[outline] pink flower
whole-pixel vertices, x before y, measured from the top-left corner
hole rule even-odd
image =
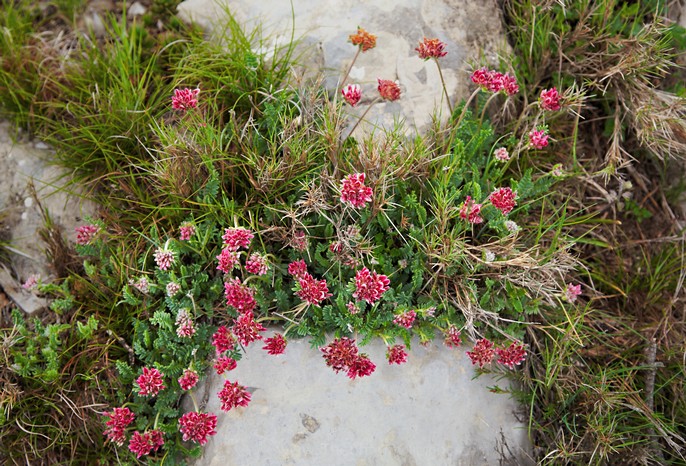
[[[162,389],[166,388],[163,383],[163,374],[155,368],[143,367],[143,374],[136,379],[136,382],[139,388],[139,396],[156,396]]]
[[[489,70],[485,67],[481,68],[473,71],[471,78],[472,82],[481,86],[485,87],[489,79]]]
[[[240,313],[248,313],[253,311],[256,305],[256,302],[254,298],[254,290],[248,286],[241,283],[238,278],[234,278],[224,284],[225,290],[225,297],[228,305],[233,307]]]
[[[179,228],[180,232],[180,240],[182,241],[186,241],[190,239],[195,233],[195,226],[192,224],[188,222],[183,222]]]
[[[178,380],[180,387],[184,390],[189,390],[196,386],[196,385],[199,380],[199,375],[193,370],[189,369],[185,369],[183,374]]]
[[[523,345],[516,342],[513,342],[509,347],[502,349],[499,348],[495,350],[498,357],[498,363],[502,364],[511,369],[514,369],[514,366],[519,365],[526,359],[527,353]]]
[[[287,345],[287,342],[283,335],[277,333],[273,337],[265,339],[266,345],[261,348],[265,350],[271,355],[276,355],[283,354]]]
[[[247,272],[252,274],[259,275],[265,275],[268,270],[268,265],[266,257],[258,253],[253,253],[246,261],[245,268]]]
[[[230,350],[234,349],[235,345],[235,339],[231,333],[229,332],[228,328],[224,326],[220,326],[217,330],[212,337],[212,343],[215,347],[218,355]]]
[[[217,424],[217,418],[215,414],[211,413],[201,413],[192,411],[184,414],[179,420],[179,430],[183,435],[183,440],[186,441],[191,440],[202,445],[206,444],[208,440],[207,437],[218,433],[214,430]]]
[[[344,203],[348,203],[356,208],[361,208],[365,206],[367,202],[371,202],[373,193],[372,188],[364,185],[365,179],[365,173],[355,173],[349,175],[343,179],[341,189],[341,195],[340,200]]]
[[[227,380],[224,383],[224,388],[217,394],[221,402],[221,410],[228,412],[233,408],[239,406],[247,407],[251,399],[251,393],[247,391],[245,387],[240,385],[236,382],[232,383]]]
[[[135,431],[132,436],[129,443],[129,450],[134,453],[135,453],[137,458],[149,454],[152,450],[152,446],[149,442],[147,436],[142,435],[137,431]]]
[[[351,315],[354,315],[358,313],[359,311],[359,309],[354,302],[348,302],[346,305],[347,308]]]
[[[495,354],[494,346],[492,342],[486,339],[480,339],[475,344],[472,351],[467,351],[466,353],[471,360],[473,365],[478,363],[480,368],[487,364],[491,362]]]
[[[329,291],[326,281],[313,278],[309,273],[306,273],[298,278],[298,290],[296,291],[296,295],[309,304],[318,305],[324,300],[333,295],[327,291]]]
[[[555,111],[560,109],[560,101],[561,97],[555,87],[547,90],[542,90],[540,95],[539,104],[542,109],[550,111]]]
[[[508,186],[504,188],[500,188],[494,191],[489,195],[489,199],[494,207],[495,207],[501,211],[503,215],[506,215],[513,210],[516,205],[516,193],[512,191]]]
[[[390,80],[384,80],[377,77],[378,85],[378,91],[382,99],[390,101],[394,101],[399,99],[401,93],[400,88],[398,83]]]
[[[237,265],[239,261],[239,257],[237,252],[229,250],[228,248],[223,248],[220,254],[216,256],[218,263],[217,269],[225,273],[229,273]]]
[[[225,356],[221,356],[217,358],[213,367],[218,375],[220,375],[226,372],[233,370],[237,367],[237,362],[232,358]]]
[[[250,245],[251,241],[254,237],[254,235],[250,230],[242,228],[227,228],[222,238],[228,250],[235,251],[242,247],[247,249]]]
[[[149,289],[149,282],[146,277],[142,277],[137,280],[137,281],[133,283],[133,286],[141,292],[144,293],[148,293]]]
[[[502,78],[502,82],[503,88],[507,95],[511,96],[515,94],[519,91],[519,87],[514,76],[510,76],[507,72]]]
[[[479,224],[484,221],[480,214],[482,204],[475,203],[472,199],[471,196],[467,196],[459,212],[459,216],[463,219],[467,220],[473,224]]]
[[[335,339],[328,345],[320,349],[322,352],[327,365],[330,367],[337,373],[342,370],[346,370],[354,361],[358,355],[358,349],[354,341],[346,337]]]
[[[373,373],[376,367],[374,363],[370,360],[366,354],[363,354],[356,357],[353,361],[348,368],[347,376],[352,379],[354,379],[357,377],[369,376]]]
[[[252,312],[248,312],[240,315],[235,321],[233,328],[233,332],[241,345],[246,346],[252,342],[263,338],[259,333],[266,330],[263,326],[254,320],[254,316]]]
[[[392,323],[403,327],[409,329],[411,328],[416,318],[417,313],[413,310],[409,310],[395,316]]]
[[[361,89],[359,85],[355,84],[349,84],[344,87],[341,91],[344,98],[349,105],[353,107],[360,101],[361,97]]]
[[[33,290],[37,286],[40,279],[40,276],[36,274],[31,274],[22,285],[22,288],[26,290]]]
[[[125,428],[134,421],[135,417],[134,413],[127,407],[121,408],[114,408],[112,412],[106,413],[104,415],[110,418],[106,423],[107,428],[103,433],[109,441],[118,445],[122,446],[125,440]]]
[[[501,147],[497,149],[496,149],[494,153],[494,156],[497,160],[502,161],[506,161],[510,159],[510,155],[505,147]]]
[[[372,48],[376,47],[376,36],[368,32],[362,28],[357,28],[357,34],[351,35],[350,34],[349,39],[354,46],[359,46],[362,52],[365,52]]]
[[[77,235],[76,239],[76,243],[80,245],[86,245],[90,243],[98,232],[100,228],[96,225],[92,224],[88,224],[74,228]]]
[[[565,294],[566,299],[571,303],[575,302],[578,296],[582,294],[581,289],[581,284],[573,285],[570,282],[567,286]]]
[[[445,336],[444,344],[450,348],[455,347],[459,347],[461,344],[461,338],[459,330],[452,324],[448,329]]]
[[[179,293],[180,290],[181,292],[181,287],[178,283],[174,282],[169,282],[166,286],[166,293],[168,297],[172,297]]]
[[[494,70],[489,70],[484,67],[473,72],[471,76],[471,80],[483,88],[491,92],[498,92],[503,91],[510,96],[515,94],[519,91],[519,87],[514,76],[512,76],[507,73],[503,74]]]
[[[293,275],[297,280],[301,278],[308,274],[307,270],[307,266],[304,260],[298,260],[293,262],[289,264],[288,269],[288,274]]]
[[[353,297],[359,300],[366,300],[370,305],[380,299],[384,292],[386,292],[389,288],[390,281],[387,276],[378,274],[364,267],[356,273],[355,280],[356,291],[353,293]]]
[[[149,442],[152,446],[152,451],[156,451],[164,445],[164,435],[162,431],[156,429],[146,433]]]
[[[488,79],[486,83],[486,89],[491,92],[496,93],[504,90],[504,75],[501,73],[493,70],[489,72]]]
[[[198,103],[197,97],[201,89],[193,89],[185,88],[183,89],[175,89],[172,98],[172,105],[173,109],[187,111],[192,108],[196,108]]]
[[[388,348],[386,354],[387,360],[388,358],[389,365],[396,364],[400,365],[406,362],[408,355],[406,351],[404,345],[395,345]]]
[[[429,39],[424,37],[423,41],[420,42],[418,47],[414,50],[418,52],[418,54],[421,59],[427,60],[431,58],[440,58],[448,54],[444,50],[446,44],[442,42],[436,38]]]
[[[180,308],[177,314],[176,321],[177,328],[176,333],[181,338],[189,338],[196,333],[194,323],[187,310],[183,308]]]
[[[529,132],[529,141],[531,146],[537,149],[541,149],[545,148],[548,144],[548,136],[545,130],[533,130]]]
[[[174,264],[175,260],[174,252],[165,248],[158,248],[154,254],[154,259],[156,263],[160,270],[166,271]]]

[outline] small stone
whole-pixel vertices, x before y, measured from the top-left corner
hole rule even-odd
[[[38,141],[34,143],[34,147],[37,149],[42,150],[47,150],[51,148],[45,143],[41,141]]]
[[[28,208],[30,208],[33,204],[33,198],[29,197],[27,197],[24,201],[24,206]]]

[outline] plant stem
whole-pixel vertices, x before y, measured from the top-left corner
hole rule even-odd
[[[362,47],[358,47],[356,53],[353,58],[340,84],[341,88],[344,86],[347,79],[348,78],[353,66],[357,59],[360,53]]]
[[[450,102],[450,98],[447,89],[442,72],[441,67],[437,59],[435,57],[434,60],[437,66],[444,93],[445,95],[450,114],[452,116],[453,111],[452,106]]]
[[[377,98],[369,105],[365,111],[358,120],[353,127],[346,138],[343,138],[342,141],[343,141],[350,137],[369,111],[376,103],[380,101],[380,98]]]
[[[454,127],[458,128],[463,118],[466,113],[468,107],[471,102],[481,90],[481,88],[477,88],[470,96],[465,104],[461,113]]]

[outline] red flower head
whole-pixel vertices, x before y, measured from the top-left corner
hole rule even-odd
[[[376,367],[374,363],[370,360],[366,354],[363,354],[356,357],[353,361],[351,365],[349,366],[347,374],[349,378],[354,379],[357,377],[369,376],[373,373]]]
[[[92,224],[88,224],[74,228],[77,235],[76,239],[76,243],[80,245],[86,245],[90,243],[96,235],[100,229],[97,225]]]
[[[354,341],[346,337],[335,339],[328,345],[320,349],[322,352],[327,365],[337,373],[342,370],[347,370],[350,365],[354,362],[358,355],[358,349]]]
[[[307,266],[304,260],[298,260],[293,262],[289,264],[288,269],[288,273],[293,276],[297,279],[301,278],[308,274],[307,270]]]
[[[224,353],[225,351],[232,350],[235,346],[235,339],[231,333],[229,332],[228,328],[224,326],[220,326],[217,330],[212,337],[212,344],[215,346],[217,355]]]
[[[233,331],[241,345],[246,346],[252,342],[264,338],[258,333],[266,330],[263,326],[254,320],[254,314],[251,312],[241,314],[236,320],[233,327]]]
[[[444,344],[449,347],[459,347],[461,344],[461,338],[459,330],[452,324],[448,329],[445,336]]]
[[[532,130],[529,134],[529,141],[531,146],[537,149],[541,149],[545,148],[548,144],[548,136],[545,130]]]
[[[227,248],[223,248],[220,254],[216,256],[218,263],[217,270],[227,273],[234,269],[239,262],[239,257],[238,253]]]
[[[471,196],[467,196],[465,201],[460,210],[459,213],[460,218],[467,220],[473,224],[479,224],[484,221],[480,214],[482,204],[475,203],[472,199]]]
[[[494,191],[490,194],[489,199],[494,207],[498,208],[502,213],[504,215],[506,215],[513,210],[516,205],[516,193],[512,191],[510,187],[500,188]]]
[[[481,86],[485,87],[488,81],[489,75],[489,70],[485,67],[481,68],[473,71],[471,78],[472,82]]]
[[[367,32],[363,29],[358,27],[357,34],[351,35],[350,34],[349,39],[354,46],[359,46],[362,52],[365,52],[375,47],[376,45],[376,36]]]
[[[185,88],[183,89],[175,89],[172,98],[172,105],[173,109],[187,111],[192,108],[196,108],[198,103],[197,97],[201,89],[193,89]]]
[[[440,58],[448,54],[444,50],[446,44],[442,42],[436,38],[429,39],[424,37],[423,41],[420,42],[418,47],[414,50],[418,52],[420,59],[427,60],[431,58]]]
[[[214,435],[218,432],[214,430],[217,424],[217,418],[215,414],[211,413],[201,413],[192,411],[184,414],[179,420],[179,430],[183,435],[183,440],[186,441],[191,440],[202,445],[206,444],[208,440],[208,436]]]
[[[480,339],[475,344],[472,351],[467,351],[466,353],[471,360],[473,365],[478,363],[480,368],[491,362],[495,354],[494,346],[492,342],[486,339]]]
[[[360,208],[364,207],[366,203],[371,201],[373,192],[372,188],[364,185],[365,179],[365,173],[355,173],[349,175],[343,179],[341,187],[341,195],[340,200],[344,203],[348,203],[356,208]]]
[[[382,99],[390,101],[394,101],[399,99],[401,93],[400,88],[398,83],[390,80],[384,80],[377,77],[378,83],[378,91]]]
[[[277,333],[273,337],[265,339],[265,345],[262,349],[266,350],[270,355],[276,355],[283,354],[287,345],[287,342],[283,335]]]
[[[527,353],[523,345],[516,342],[513,342],[509,347],[502,349],[496,349],[496,353],[498,357],[498,363],[502,364],[513,370],[516,365],[520,365],[526,358]]]
[[[581,288],[581,284],[574,285],[570,283],[571,284],[567,284],[567,287],[565,293],[565,297],[570,303],[574,303],[576,300],[578,296],[582,294]]]
[[[387,358],[390,366],[392,364],[397,364],[399,365],[405,363],[408,355],[405,349],[404,345],[395,345],[391,347],[388,347],[386,355]]]
[[[252,239],[254,238],[254,234],[250,230],[243,228],[227,228],[222,238],[226,247],[227,248],[232,251],[236,251],[242,247],[247,249],[250,245]]]
[[[247,391],[245,387],[240,385],[236,382],[232,383],[227,380],[224,383],[224,388],[217,394],[221,402],[221,409],[227,412],[237,406],[241,406],[246,407],[249,403],[251,399],[251,393]]]
[[[253,311],[256,306],[256,302],[254,298],[254,290],[248,286],[243,284],[238,278],[234,278],[224,284],[225,290],[225,297],[228,305],[233,307],[240,313],[248,313]]]
[[[394,317],[393,322],[397,325],[410,329],[412,326],[416,318],[417,313],[413,310],[410,310],[397,315]]]
[[[539,102],[540,107],[545,110],[554,111],[561,109],[560,104],[561,97],[556,88],[554,86],[553,88],[546,90],[541,91]]]
[[[503,89],[507,95],[511,96],[515,94],[519,91],[519,87],[514,76],[510,76],[507,72],[502,78],[502,83]]]
[[[129,408],[124,407],[122,408],[114,408],[112,412],[103,414],[110,418],[106,423],[107,428],[103,433],[107,438],[111,442],[121,446],[123,445],[125,438],[125,428],[134,421],[135,417],[133,412],[131,412]]]
[[[179,228],[180,232],[180,240],[185,241],[189,240],[195,233],[195,226],[192,224],[188,222],[184,222]]]
[[[265,275],[267,272],[269,267],[265,256],[258,253],[253,253],[246,261],[245,268],[247,272],[252,274],[259,275]]]
[[[226,372],[233,370],[237,367],[237,362],[233,358],[226,356],[219,356],[214,363],[213,367],[218,375],[220,375]]]
[[[355,84],[349,84],[344,87],[341,91],[344,98],[349,105],[353,107],[361,100],[361,89],[359,85]]]
[[[326,280],[318,280],[312,277],[309,273],[306,273],[297,279],[299,288],[296,292],[296,295],[309,304],[318,305],[324,300],[333,295],[329,292]]]
[[[145,435],[141,435],[138,431],[135,431],[130,440],[129,445],[129,450],[134,453],[135,453],[137,458],[149,454],[152,450],[152,446],[149,441],[149,437]]]
[[[390,281],[387,276],[378,274],[364,267],[356,273],[355,280],[356,290],[353,294],[353,297],[359,300],[364,300],[371,304],[379,300],[381,297],[389,288]]]
[[[188,390],[192,389],[196,385],[199,380],[199,375],[195,371],[190,369],[186,369],[183,374],[178,380],[180,385],[183,390]]]
[[[163,383],[163,374],[155,368],[143,367],[143,374],[136,379],[136,382],[139,388],[139,396],[156,396],[162,389],[166,388]]]

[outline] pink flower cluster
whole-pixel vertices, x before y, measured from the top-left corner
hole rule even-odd
[[[150,454],[152,452],[157,450],[164,445],[163,433],[159,430],[154,430],[141,434],[137,431],[135,431],[130,440],[129,445],[129,450],[134,453],[135,453],[137,458]]]
[[[156,396],[162,389],[166,388],[163,383],[163,374],[156,368],[143,367],[143,373],[135,380],[139,388],[139,396]]]
[[[386,356],[388,361],[389,365],[393,364],[397,364],[399,365],[405,363],[407,360],[408,355],[406,351],[404,345],[396,345],[387,348]]]
[[[177,314],[176,321],[177,328],[176,333],[181,338],[189,338],[196,333],[194,323],[187,310],[183,308],[180,308]]]
[[[35,274],[31,274],[22,285],[22,288],[26,290],[33,290],[38,284],[40,279],[40,275]]]
[[[496,149],[494,153],[494,157],[498,160],[503,162],[508,160],[510,159],[510,155],[505,147],[501,147],[497,149]]]
[[[254,298],[254,290],[241,282],[238,278],[234,278],[224,284],[225,290],[225,297],[228,305],[233,307],[240,313],[248,313],[253,311],[256,305],[256,302]]]
[[[529,142],[531,146],[537,149],[542,149],[549,145],[548,139],[549,137],[545,129],[543,130],[533,130],[529,132]]]
[[[217,330],[212,337],[212,343],[216,350],[217,355],[220,355],[225,352],[234,349],[235,345],[235,339],[226,326],[220,326]]]
[[[223,389],[217,394],[221,402],[221,410],[228,412],[233,408],[239,406],[247,407],[251,399],[251,393],[247,391],[245,387],[240,385],[236,382],[231,383],[229,380],[225,380]]]
[[[516,365],[520,365],[526,358],[527,354],[523,344],[516,342],[511,343],[507,348],[495,348],[493,343],[487,339],[479,339],[475,344],[472,351],[466,353],[474,365],[478,364],[480,368],[492,362],[494,355],[498,357],[497,362],[504,365],[510,369],[514,369]]]
[[[188,390],[192,389],[196,385],[199,380],[199,376],[197,372],[193,370],[189,369],[185,369],[183,374],[178,380],[180,387],[184,390]]]
[[[561,97],[557,89],[554,86],[553,88],[541,91],[539,102],[540,107],[544,110],[553,111],[559,110],[561,108],[560,103]]]
[[[269,267],[267,262],[267,258],[263,255],[258,253],[253,253],[246,261],[245,266],[246,272],[257,275],[265,275],[267,272]]]
[[[381,297],[389,288],[390,281],[387,276],[372,272],[365,267],[362,269],[357,271],[355,278],[355,285],[356,289],[352,296],[358,300],[364,300],[371,304],[379,300]]]
[[[358,349],[354,341],[346,337],[334,339],[329,345],[321,348],[322,353],[327,365],[337,373],[342,370],[346,370],[348,376],[352,379],[370,375],[374,371],[376,367],[365,354],[358,354]]]
[[[516,192],[514,192],[508,187],[496,189],[489,195],[489,199],[492,205],[501,211],[503,215],[506,215],[512,211],[516,205]]]
[[[400,98],[401,91],[398,82],[394,81],[377,78],[378,84],[378,91],[382,99],[390,101],[394,101]]]
[[[350,106],[354,107],[361,99],[361,89],[359,85],[355,84],[349,84],[341,90],[343,96],[345,100]]]
[[[289,264],[288,269],[288,274],[292,275],[294,278],[299,279],[303,277],[308,274],[307,270],[307,266],[304,260],[298,260]]]
[[[365,179],[365,173],[353,173],[343,179],[341,189],[341,202],[349,204],[356,208],[361,208],[371,201],[373,192],[372,188],[364,185]]]
[[[220,254],[216,256],[218,263],[217,269],[225,273],[229,273],[231,271],[237,266],[239,262],[239,258],[238,253],[227,248],[223,248]]]
[[[266,344],[262,349],[266,350],[268,354],[272,355],[276,355],[283,354],[287,345],[287,342],[283,335],[277,333],[272,337],[268,338],[264,340]]]
[[[508,95],[514,95],[519,91],[519,87],[514,76],[511,76],[507,73],[503,74],[494,70],[489,70],[485,67],[473,71],[471,78],[472,82],[491,92],[498,92],[503,91]]]
[[[218,375],[222,375],[225,371],[226,372],[234,370],[237,366],[237,362],[233,358],[226,356],[219,356],[215,361],[213,367]]]
[[[167,284],[165,288],[166,289],[166,293],[168,297],[173,297],[181,291],[181,286],[177,283],[172,281]]]
[[[195,89],[185,88],[183,89],[175,89],[172,98],[172,105],[173,109],[178,110],[187,111],[192,108],[196,108],[198,103],[197,97],[201,89]]]
[[[231,251],[236,251],[242,247],[247,249],[255,235],[250,230],[243,228],[227,228],[224,235],[222,237],[225,247]]]
[[[429,39],[424,37],[415,50],[418,54],[421,59],[427,60],[431,58],[439,58],[443,57],[448,54],[444,49],[446,44],[442,42],[436,38]]]
[[[574,285],[570,283],[567,286],[565,293],[565,298],[566,298],[568,302],[573,303],[576,301],[577,297],[581,295],[582,293],[581,288],[581,284]]]
[[[395,316],[393,320],[393,323],[399,326],[409,329],[411,328],[416,318],[417,313],[413,310],[409,310]]]
[[[208,436],[216,435],[217,418],[215,414],[211,413],[201,413],[192,411],[184,414],[179,420],[179,430],[183,435],[183,440],[186,441],[191,440],[202,445],[206,444],[208,440]]]
[[[80,245],[86,245],[90,243],[96,235],[100,229],[97,225],[91,224],[87,224],[75,228],[76,235],[76,243]]]
[[[106,423],[107,428],[103,433],[109,441],[118,445],[122,446],[125,440],[125,428],[134,421],[135,417],[133,412],[131,412],[129,408],[124,407],[122,408],[114,408],[112,412],[106,413],[104,415],[110,418]]]
[[[324,300],[333,295],[329,292],[327,283],[324,279],[320,280],[316,279],[311,275],[306,272],[297,278],[298,282],[298,290],[296,291],[296,295],[308,303],[314,305],[319,305]]]
[[[472,351],[467,351],[466,353],[471,360],[473,364],[479,364],[479,367],[483,367],[485,365],[490,363],[495,355],[495,351],[494,344],[490,341],[486,339],[479,339],[475,344]]]
[[[261,324],[255,321],[253,312],[247,312],[239,315],[234,321],[233,332],[240,344],[246,346],[254,341],[262,339],[262,335],[258,333],[267,330]]]
[[[451,348],[455,347],[459,347],[461,344],[461,338],[460,331],[454,325],[450,325],[447,331],[445,336],[444,343],[446,346]]]
[[[186,241],[188,240],[195,234],[196,230],[194,225],[189,222],[183,222],[179,228],[180,232],[180,240],[182,241]]]
[[[159,269],[163,271],[167,271],[173,265],[175,261],[175,257],[174,252],[165,248],[158,248],[154,254],[154,259]]]
[[[472,224],[478,224],[483,223],[484,219],[480,215],[482,204],[477,203],[472,200],[471,196],[467,196],[459,212],[460,218],[467,220]]]

